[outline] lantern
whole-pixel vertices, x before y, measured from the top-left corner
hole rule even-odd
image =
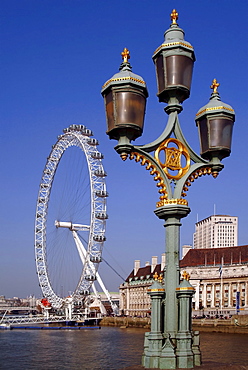
[[[123,52],[122,51],[123,62],[120,67],[120,72],[116,74],[104,84],[101,93],[104,98],[107,124],[107,133],[111,139],[115,139],[119,141],[129,143],[133,140],[142,135],[143,130],[146,102],[146,98],[148,97],[148,93],[145,82],[142,77],[132,73],[131,66],[128,60],[130,58],[129,51],[125,48]]]
[[[232,107],[222,102],[217,90],[219,83],[214,79],[211,87],[214,91],[211,95],[209,103],[199,110],[196,116],[195,120],[198,127],[200,140],[201,154],[204,159],[212,160],[215,156],[220,160],[230,155],[231,151],[231,145],[233,125],[235,120],[235,113]]]
[[[165,38],[164,42],[161,46],[157,48],[152,57],[155,65],[156,71],[158,91],[157,96],[159,97],[159,101],[168,103],[171,98],[176,98],[179,103],[181,103],[190,96],[190,92],[193,66],[195,59],[194,50],[191,44],[184,40],[184,32],[178,25],[176,21],[178,18],[178,13],[174,9],[171,14],[172,23],[169,29],[164,34]]]

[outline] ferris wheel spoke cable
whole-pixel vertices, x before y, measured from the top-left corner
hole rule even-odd
[[[107,254],[111,257],[122,272],[127,276],[128,274],[123,268],[121,264],[117,261],[107,248],[105,247],[104,249]]]
[[[123,281],[127,280],[121,276],[107,261],[102,257],[102,260],[116,273]]]
[[[66,166],[69,170],[65,177],[65,180],[61,196],[59,200],[59,208],[62,209],[64,208],[64,212],[62,214],[60,211],[60,219],[64,218],[68,215],[71,215],[75,213],[75,208],[78,208],[78,212],[90,206],[89,195],[90,187],[88,175],[88,171],[86,160],[85,157],[80,166],[79,160],[73,152],[74,147],[68,148],[72,153],[70,158],[66,158]],[[76,170],[78,173],[76,180],[75,177],[72,172]],[[81,204],[82,200],[84,200],[84,205],[83,203],[79,210],[78,205]],[[78,153],[81,149],[76,148]],[[87,169],[87,173],[82,173]],[[70,198],[66,201],[65,201],[68,196]],[[76,191],[72,191],[73,188]],[[85,196],[88,199],[84,199]],[[67,205],[66,209],[64,205]]]
[[[49,277],[54,287],[54,290],[58,293],[61,289],[60,290],[61,282],[63,286],[64,284],[64,289],[67,294],[74,288],[73,287],[66,289],[66,286],[64,282],[66,276],[70,276],[71,279],[76,285],[77,281],[76,277],[78,277],[80,272],[76,263],[75,258],[76,258],[75,253],[70,253],[67,247],[68,243],[68,239],[70,239],[70,235],[65,235],[64,239],[59,241],[58,248],[53,248],[49,253],[50,259],[49,257],[48,265]],[[72,268],[73,265],[73,270]],[[76,283],[75,281],[76,278]]]
[[[102,257],[101,256],[103,262],[104,261],[116,274],[117,275],[124,281],[127,280],[122,276],[121,276],[119,272],[105,259]],[[81,235],[79,235],[80,240],[82,241],[83,239]]]

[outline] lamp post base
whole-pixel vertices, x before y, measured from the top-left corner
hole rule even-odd
[[[142,365],[146,368],[171,369],[186,368],[191,368],[196,365],[200,365],[201,361],[199,346],[199,335],[194,338],[194,334],[191,330],[191,311],[192,297],[194,293],[194,289],[184,277],[180,284],[179,254],[181,218],[186,217],[190,211],[189,207],[179,204],[171,203],[156,209],[155,214],[161,219],[165,220],[166,240],[166,266],[164,276],[164,300],[161,295],[159,300],[157,292],[150,293],[152,304],[151,332],[146,334],[142,361]],[[152,284],[151,291],[154,291],[153,286]]]
[[[177,347],[176,351],[177,359],[177,367],[180,368],[192,368],[194,365],[194,356],[192,350],[192,336],[190,332],[186,332],[184,333],[182,332],[177,334]]]

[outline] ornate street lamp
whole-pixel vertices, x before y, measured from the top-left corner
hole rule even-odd
[[[190,185],[199,177],[212,174],[215,179],[223,167],[221,160],[230,155],[232,132],[235,116],[234,111],[231,106],[221,102],[217,89],[219,85],[215,79],[211,86],[213,90],[209,103],[199,110],[195,119],[199,132],[201,151],[201,156],[195,153],[186,141],[180,126],[178,116],[182,109],[182,102],[189,97],[193,67],[195,59],[194,49],[184,38],[184,31],[177,25],[178,13],[174,9],[171,14],[172,23],[166,32],[164,42],[154,53],[153,58],[156,69],[159,101],[167,103],[165,110],[169,117],[167,124],[162,134],[154,142],[140,146],[136,146],[130,143],[142,134],[146,102],[148,94],[144,80],[131,72],[131,67],[128,61],[130,52],[125,48],[122,54],[123,60],[119,72],[106,82],[102,89],[105,105],[107,121],[107,133],[111,139],[115,139],[119,141],[115,148],[124,161],[129,157],[144,166],[154,176],[160,196],[156,206],[155,214],[164,221],[166,245],[166,264],[164,274],[164,287],[160,282],[156,282],[155,291],[151,295],[153,311],[152,316],[151,332],[145,336],[144,353],[142,359],[143,366],[147,368],[173,369],[178,368],[190,368],[196,365],[200,365],[199,333],[193,334],[191,324],[191,300],[193,293],[193,288],[188,281],[187,274],[183,275],[183,280],[180,284],[179,258],[181,218],[186,217],[191,211],[185,198]],[[165,303],[165,310],[161,309],[157,306]]]
[[[131,141],[142,135],[143,130],[146,101],[148,94],[145,82],[141,77],[131,72],[132,67],[128,61],[130,57],[129,52],[125,47],[123,53],[122,51],[123,62],[119,68],[120,72],[116,74],[104,84],[102,91],[105,103],[107,124],[108,128],[107,133],[111,139],[117,139],[122,146],[121,154],[123,159],[127,159],[127,153],[125,153],[125,144],[129,145]]]
[[[219,83],[214,79],[211,87],[213,90],[209,103],[199,110],[196,116],[196,123],[199,129],[199,133],[201,149],[201,154],[203,158],[213,161],[216,157],[220,160],[230,155],[231,149],[231,142],[234,119],[234,112],[231,106],[221,102],[219,94],[217,90]]]
[[[177,25],[178,13],[174,9],[171,15],[172,21],[172,26],[164,33],[165,40],[163,44],[154,51],[153,59],[156,69],[159,101],[168,103],[174,97],[181,103],[190,96],[190,91],[193,68],[193,64],[195,60],[194,50],[190,43],[184,40],[184,31]]]

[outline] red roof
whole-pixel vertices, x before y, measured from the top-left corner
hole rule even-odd
[[[243,246],[233,247],[218,248],[194,249],[190,249],[183,259],[180,262],[180,267],[201,266],[218,265],[222,265],[220,264],[226,265],[242,263],[248,263],[248,245]]]
[[[214,248],[190,249],[185,256],[180,262],[180,268],[183,268],[197,266],[203,266],[226,265],[243,263],[248,263],[248,245],[243,246],[233,247]],[[161,268],[161,264],[157,264],[153,272],[151,274],[151,265],[139,268],[135,276],[134,274],[134,270],[130,273],[126,280],[127,283],[131,277],[133,279],[138,278],[139,281],[142,275],[145,278],[152,278],[156,271],[158,274],[162,273]]]
[[[139,280],[142,275],[145,279],[149,274],[149,278],[152,278],[156,271],[159,274],[164,272],[162,271],[161,270],[161,264],[157,264],[153,272],[151,274],[151,265],[150,265],[143,267],[139,268],[135,276],[134,274],[134,270],[132,271],[128,277],[127,276],[126,282],[128,282],[130,278],[134,279],[136,276]]]

